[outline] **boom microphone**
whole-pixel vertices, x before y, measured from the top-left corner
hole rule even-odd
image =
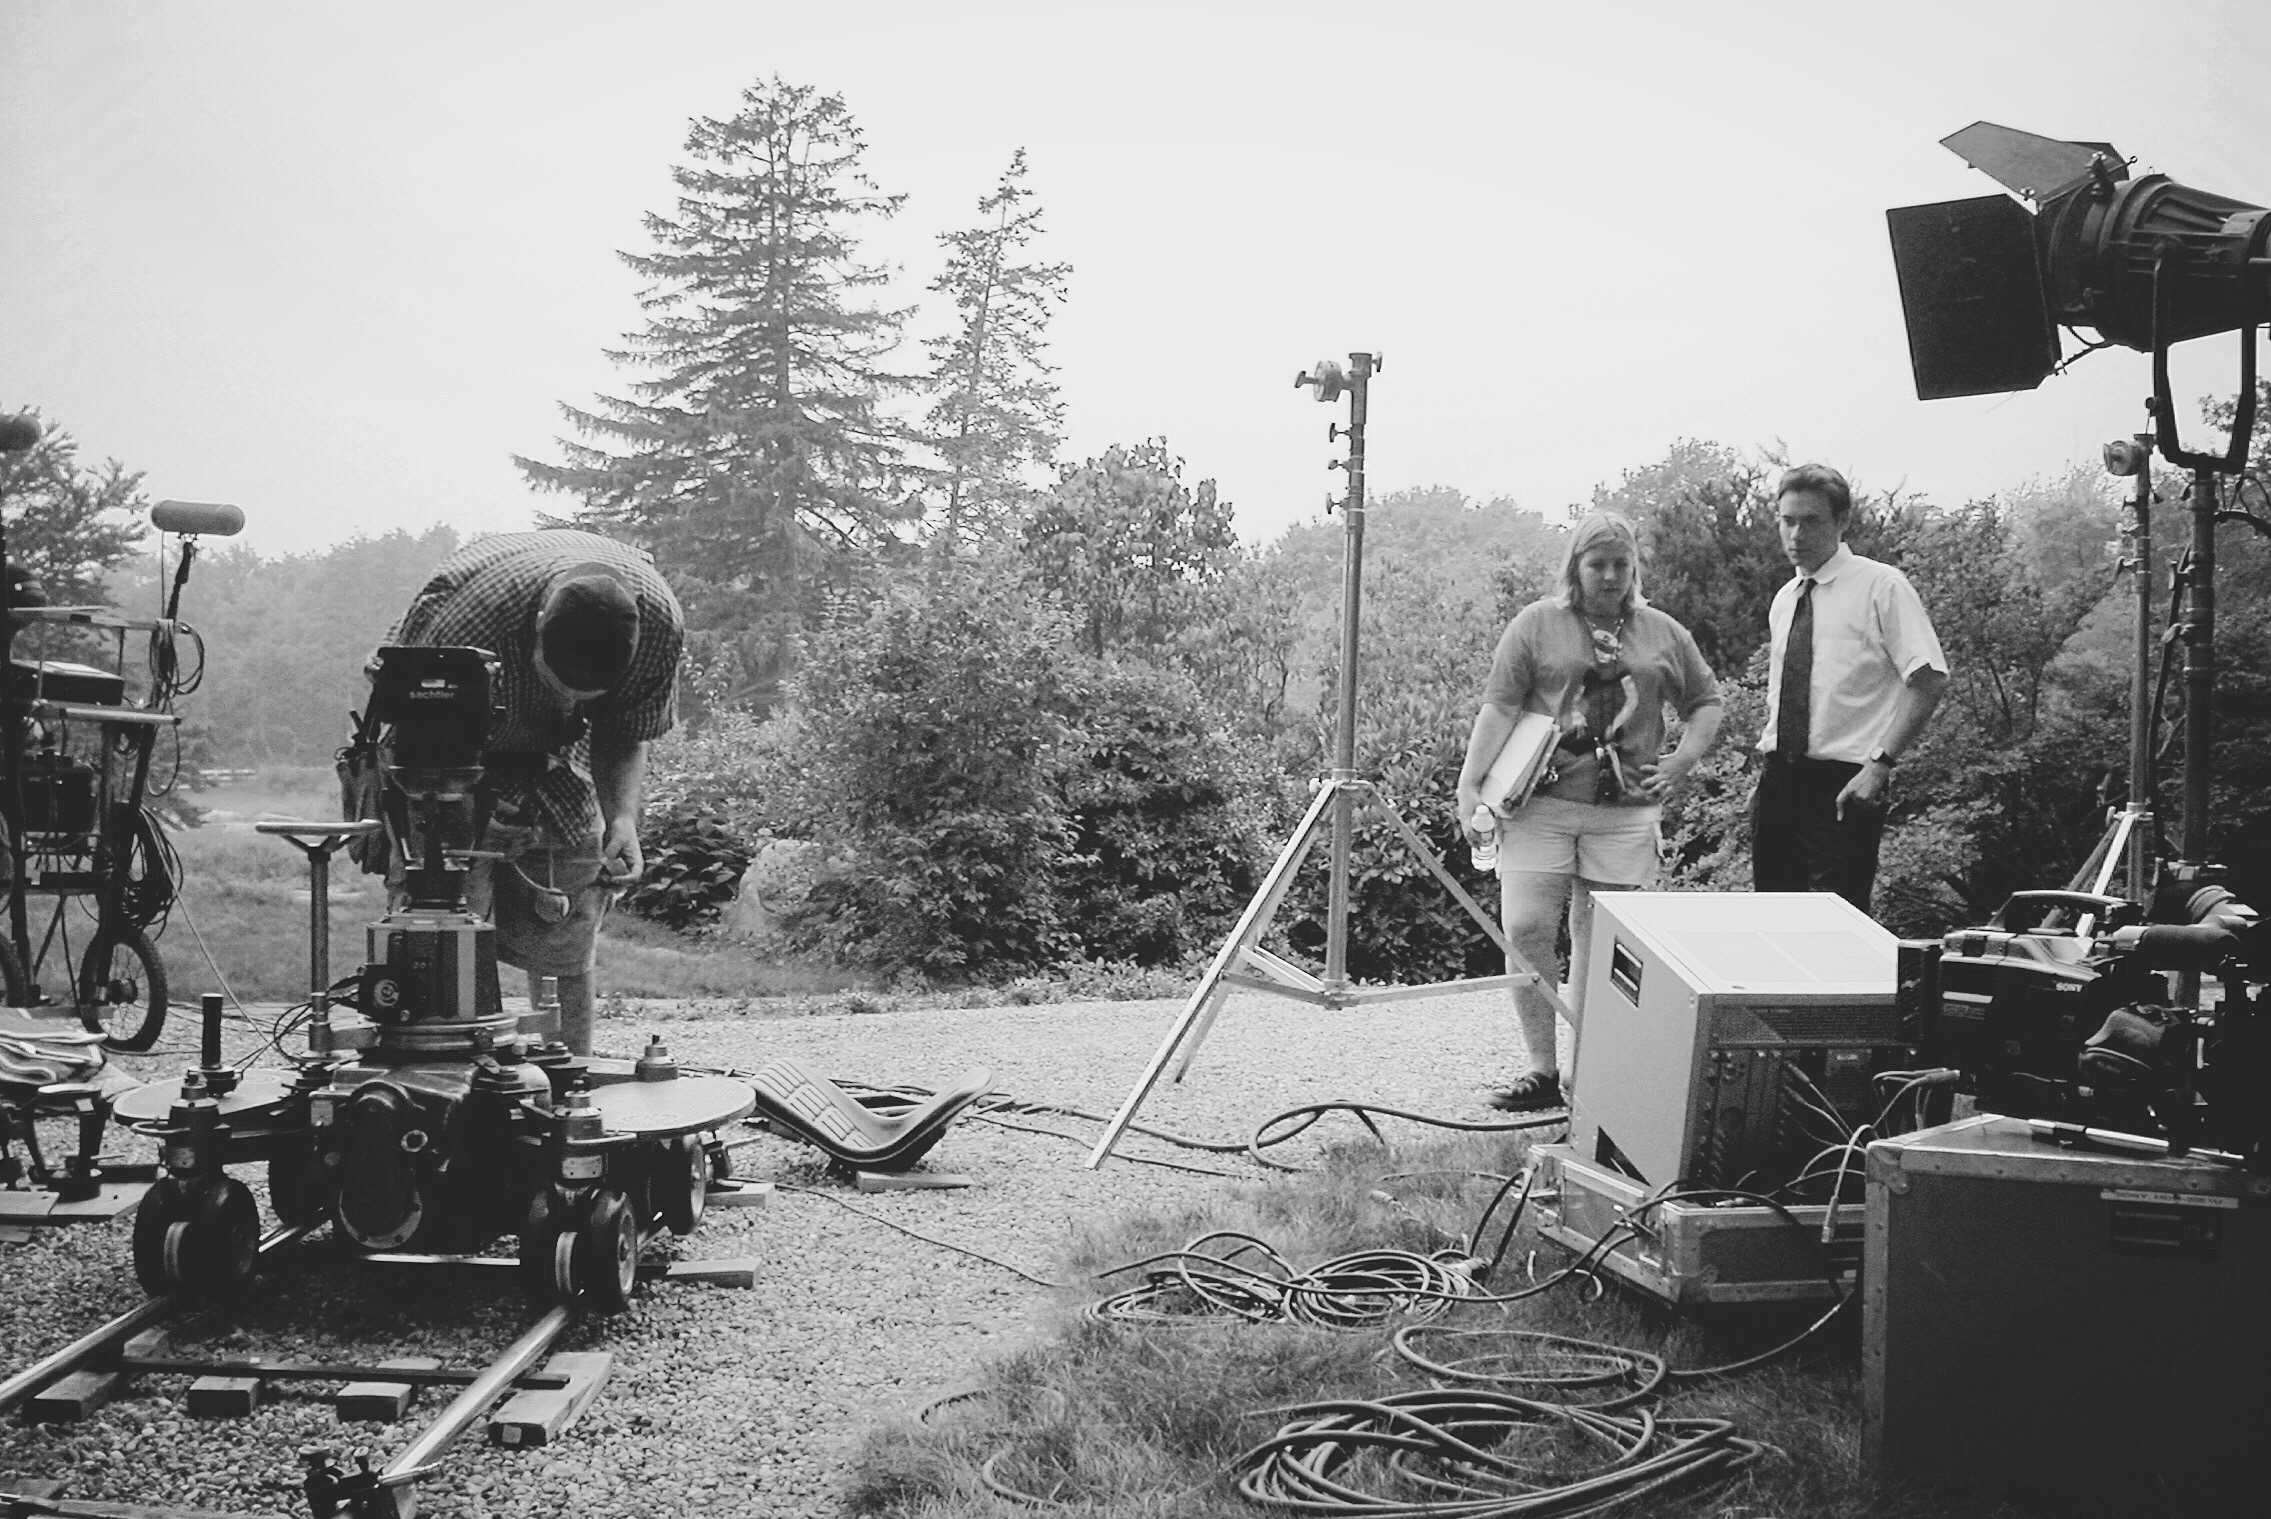
[[[0,416],[0,454],[28,450],[38,441],[41,431],[37,418],[27,413],[9,416]]]
[[[232,504],[166,500],[157,503],[151,510],[150,521],[161,531],[179,534],[234,535],[242,530],[245,520],[242,509]]]

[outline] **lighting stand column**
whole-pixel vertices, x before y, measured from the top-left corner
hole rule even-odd
[[[1479,905],[1377,787],[1356,775],[1355,747],[1364,521],[1364,439],[1370,378],[1381,368],[1377,354],[1351,353],[1349,370],[1328,359],[1295,379],[1323,403],[1350,396],[1349,457],[1331,466],[1347,470],[1350,488],[1341,506],[1346,516],[1338,716],[1332,766],[1303,817],[1167,1035],[1086,1160],[1090,1169],[1100,1167],[1133,1122],[1137,1112],[1180,1053],[1173,1080],[1184,1078],[1232,986],[1272,993],[1323,1007],[1527,986],[1536,987],[1565,1019],[1577,1021],[1560,999],[1554,979],[1542,975],[1509,945],[1495,916]],[[1347,979],[1350,856],[1358,807],[1369,808],[1388,823],[1402,844],[1449,893],[1507,958],[1510,974],[1421,985],[1351,989]],[[1321,979],[1262,947],[1260,942],[1320,832],[1330,840],[1325,973]],[[1329,441],[1345,435],[1337,424],[1328,430]]]
[[[2215,529],[2218,493],[2215,472],[2205,467],[2194,470],[2191,506],[2192,538],[2184,569],[2186,615],[2179,634],[2185,646],[2185,760],[2182,789],[2183,820],[2180,847],[2181,860],[2196,865],[2208,860],[2211,778],[2214,606]]]
[[[1348,868],[1353,843],[1356,721],[1365,508],[1364,457],[1369,381],[1376,365],[1373,354],[1352,352],[1348,382],[1350,417],[1346,432],[1350,452],[1344,464],[1349,486],[1343,505],[1345,535],[1338,710],[1334,759],[1330,775],[1333,797],[1325,985],[1332,994],[1345,990],[1347,979]]]

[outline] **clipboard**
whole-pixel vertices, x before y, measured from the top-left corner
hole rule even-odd
[[[1559,725],[1552,717],[1524,711],[1517,719],[1508,739],[1487,772],[1479,788],[1480,800],[1504,817],[1525,804],[1550,767],[1559,739]]]

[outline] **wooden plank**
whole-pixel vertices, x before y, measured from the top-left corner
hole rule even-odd
[[[870,1193],[893,1191],[957,1189],[972,1186],[969,1176],[953,1173],[935,1173],[919,1172],[891,1173],[860,1171],[855,1174],[858,1191]]]
[[[26,1421],[34,1424],[80,1422],[124,1390],[127,1378],[116,1372],[76,1371],[63,1376],[26,1400],[23,1406]]]
[[[336,1417],[342,1421],[399,1422],[417,1395],[418,1383],[370,1379],[349,1383],[336,1394],[334,1401]],[[382,1361],[376,1370],[437,1370],[441,1363],[437,1357],[411,1356]]]
[[[241,1417],[250,1414],[262,1401],[265,1385],[261,1378],[251,1375],[209,1375],[197,1377],[190,1385],[185,1402],[186,1411],[193,1416],[212,1418]],[[257,1358],[247,1358],[252,1363],[257,1365]]]
[[[607,1352],[570,1352],[553,1355],[546,1363],[545,1371],[566,1374],[570,1383],[564,1391],[515,1392],[489,1419],[487,1426],[490,1443],[514,1447],[535,1447],[548,1444],[566,1430],[596,1396],[610,1372],[613,1356]]]
[[[772,1202],[775,1190],[773,1183],[729,1180],[721,1184],[714,1184],[708,1192],[706,1206],[711,1209],[764,1207]]]
[[[132,1181],[104,1181],[97,1196],[77,1201],[55,1203],[45,1221],[52,1223],[105,1222],[114,1220],[135,1208],[153,1184],[148,1180]]]
[[[673,1261],[662,1274],[665,1280],[699,1282],[714,1285],[742,1288],[755,1288],[758,1262],[752,1257]]]

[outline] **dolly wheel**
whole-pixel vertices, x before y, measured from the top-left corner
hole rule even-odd
[[[178,1292],[205,1297],[225,1297],[250,1278],[258,1252],[258,1211],[249,1187],[225,1175],[194,1186],[169,1177],[152,1188],[137,1209],[132,1244],[137,1281],[154,1297]]]
[[[189,1202],[179,1181],[165,1177],[152,1186],[136,1209],[133,1230],[133,1258],[137,1281],[150,1296],[167,1296],[184,1286],[183,1248],[188,1232]]]
[[[617,1314],[627,1307],[637,1283],[640,1233],[636,1215],[622,1193],[611,1190],[600,1193],[594,1200],[588,1215],[574,1233],[573,1272],[578,1293],[586,1306],[602,1314]]]
[[[711,1161],[698,1135],[688,1134],[668,1142],[658,1160],[659,1217],[673,1234],[682,1238],[691,1235],[705,1214],[711,1175]]]
[[[532,1304],[542,1309],[574,1300],[573,1251],[576,1235],[574,1212],[549,1194],[535,1202],[521,1235],[519,1255],[525,1289]]]

